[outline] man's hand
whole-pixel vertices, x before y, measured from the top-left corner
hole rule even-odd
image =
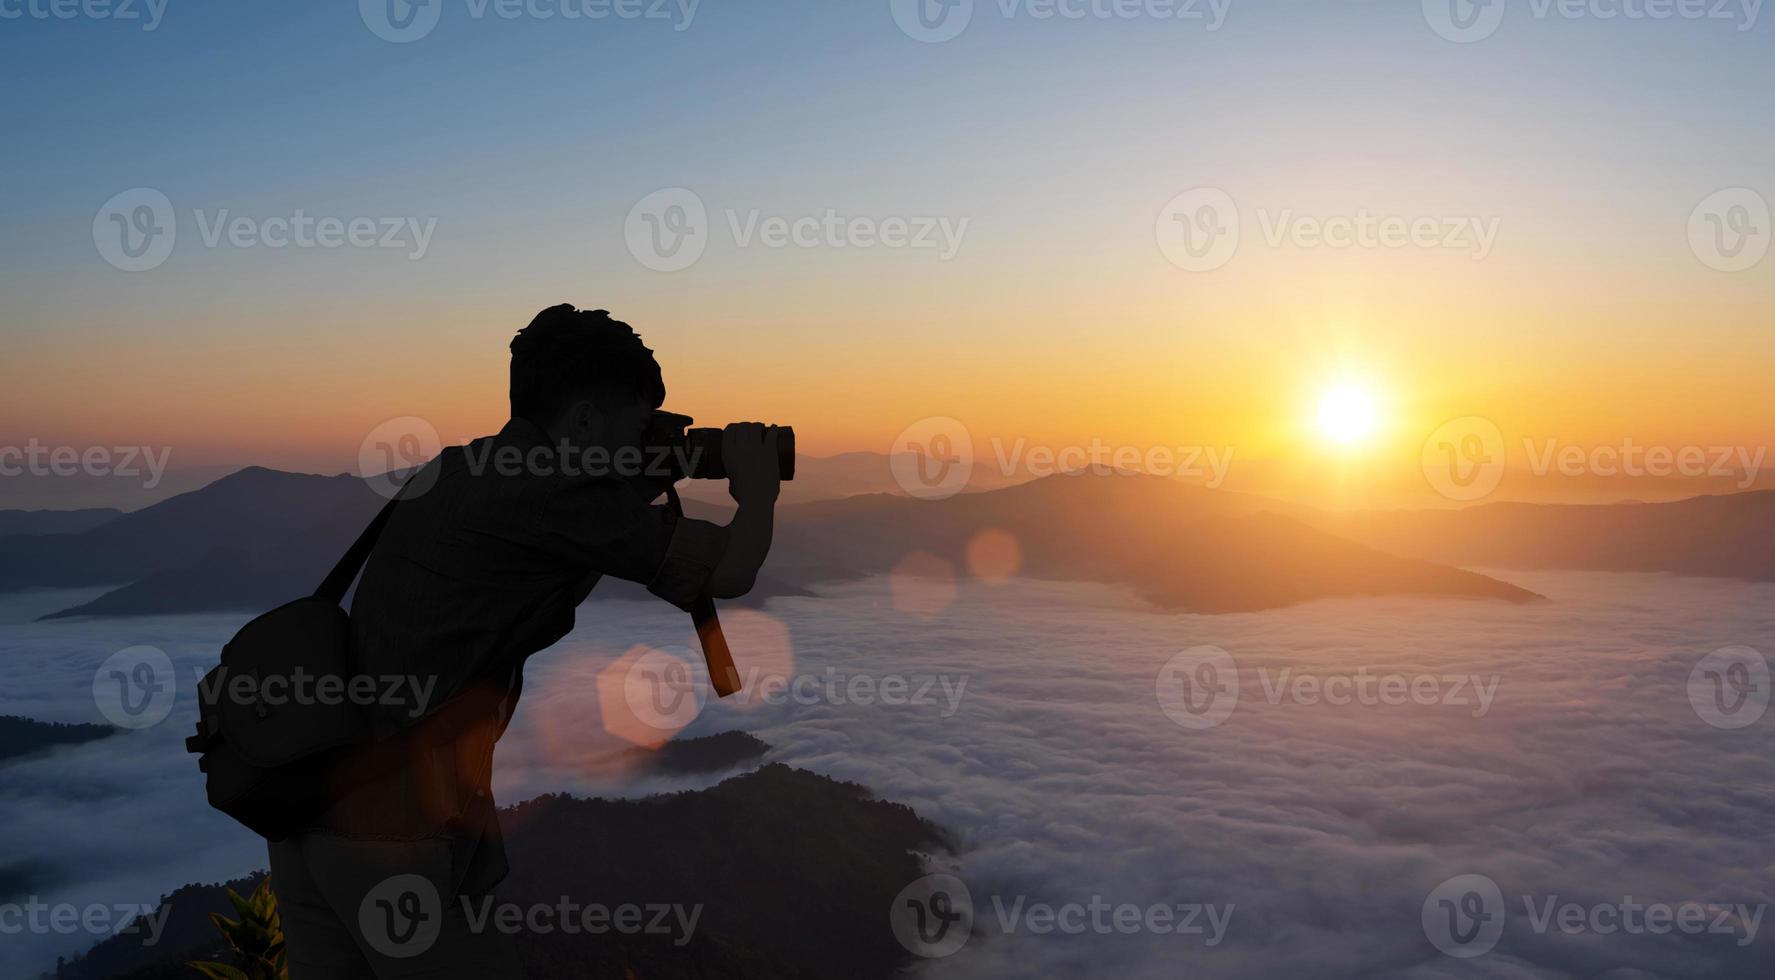
[[[714,598],[736,598],[750,591],[771,544],[775,504],[780,488],[780,474],[777,457],[777,428],[756,423],[729,424],[723,432],[722,447],[723,461],[728,474],[730,493],[738,506],[733,519],[728,525],[727,549],[709,578],[709,595]]]
[[[730,496],[740,505],[757,504],[769,505],[775,502],[780,491],[780,473],[778,461],[778,427],[753,422],[727,424],[722,434],[722,459],[728,475]]]

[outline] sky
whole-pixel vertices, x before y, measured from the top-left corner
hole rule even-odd
[[[958,419],[975,435],[1047,445],[1235,446],[1241,459],[1333,467],[1346,488],[1376,461],[1414,465],[1429,433],[1448,419],[1481,416],[1518,442],[1759,447],[1775,442],[1767,401],[1775,259],[1730,266],[1768,247],[1775,186],[1775,49],[1758,3],[1503,0],[1463,36],[1438,4],[1065,0],[1057,17],[1049,0],[982,0],[918,12],[909,1],[601,4],[580,0],[199,4],[0,0],[0,75],[16,95],[0,104],[0,332],[0,445],[171,446],[174,468],[256,464],[336,472],[353,467],[366,436],[389,418],[422,417],[449,443],[494,431],[505,417],[505,344],[538,309],[561,302],[614,311],[659,351],[673,406],[709,423],[751,418],[795,424],[804,452],[891,451],[905,429],[931,416]],[[1354,385],[1374,404],[1375,430],[1356,447],[1329,446],[1314,417],[1325,391]],[[1323,245],[1314,222],[1415,221],[1431,231],[1404,244]],[[369,224],[361,246],[273,245],[296,214]],[[177,229],[169,253],[126,256],[119,237],[163,199]],[[1192,256],[1177,235],[1234,216],[1232,251]],[[800,240],[772,236],[773,223],[809,218]]]

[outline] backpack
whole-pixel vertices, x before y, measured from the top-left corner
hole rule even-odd
[[[249,621],[223,648],[219,663],[200,682],[197,733],[186,739],[186,752],[199,755],[199,770],[205,774],[207,802],[263,837],[277,842],[311,825],[343,791],[375,774],[374,753],[356,752],[375,740],[374,706],[369,700],[345,696],[355,672],[349,618],[341,603],[397,504],[399,495],[384,506],[312,595],[290,602]],[[338,698],[317,694],[322,683],[338,686]],[[304,677],[311,696],[298,697],[296,683]],[[379,754],[394,757],[386,765],[398,765],[399,752]],[[343,765],[347,756],[355,756],[354,765]]]

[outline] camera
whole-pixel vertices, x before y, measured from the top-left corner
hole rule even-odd
[[[643,446],[651,453],[658,453],[670,465],[672,481],[686,477],[694,479],[724,479],[728,476],[722,453],[723,430],[719,428],[689,428],[694,421],[692,417],[664,411],[655,411],[650,418],[643,439]],[[795,463],[795,443],[793,427],[775,426],[777,433],[777,463],[780,479],[786,481],[794,479]]]

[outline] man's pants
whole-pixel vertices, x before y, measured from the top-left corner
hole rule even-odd
[[[447,836],[412,840],[355,839],[311,831],[270,845],[271,886],[276,896],[287,944],[290,980],[389,980],[393,978],[516,980],[520,977],[513,937],[498,930],[491,894],[458,895],[460,876]]]

